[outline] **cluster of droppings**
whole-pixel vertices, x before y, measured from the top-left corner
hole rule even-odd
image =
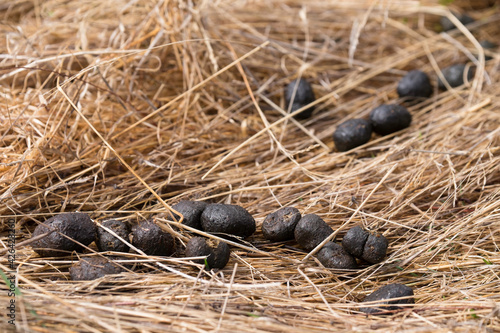
[[[74,251],[81,252],[84,250],[84,246],[87,246],[94,241],[96,234],[96,226],[87,214],[83,213],[63,213],[50,218],[43,223],[38,225],[34,230],[33,237],[35,237],[48,233],[48,235],[33,242],[32,245],[33,250],[43,257],[60,256],[64,256],[69,254]]]
[[[355,226],[346,233],[342,241],[342,245],[345,250],[352,255],[365,261],[371,264],[375,264],[383,261],[387,253],[388,245],[387,238],[380,234],[370,233],[364,230],[359,226]]]

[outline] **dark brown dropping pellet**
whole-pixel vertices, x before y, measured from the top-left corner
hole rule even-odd
[[[338,151],[342,152],[347,151],[362,145],[366,143],[370,140],[372,133],[372,125],[367,120],[363,119],[351,119],[344,122],[338,126],[333,135],[333,139],[336,147]]]
[[[399,82],[397,88],[397,92],[400,97],[419,98],[427,98],[431,95],[433,90],[431,85],[430,80],[427,74],[419,70],[412,70],[407,73]]]
[[[172,254],[175,250],[175,242],[173,236],[169,233],[164,231],[154,223],[150,221],[145,221],[137,225],[132,234],[132,245],[133,245],[144,252],[149,255],[168,256]]]
[[[81,252],[85,249],[74,241],[76,241],[85,246],[89,245],[96,238],[96,226],[87,214],[83,213],[64,213],[52,217],[45,221],[44,224],[40,224],[34,229],[33,238],[48,232],[52,233],[32,243],[33,250],[43,257],[56,256],[63,256],[67,255],[73,251]]]
[[[447,17],[446,16],[442,16],[440,20],[440,21],[443,31],[449,31],[456,28],[455,24]],[[451,13],[464,25],[467,25],[474,22],[475,21],[473,18],[466,14],[455,13]]]
[[[369,302],[382,301],[373,304],[368,307],[361,307],[359,310],[367,314],[382,314],[386,312],[401,309],[402,307],[396,305],[401,304],[414,304],[414,298],[409,296],[414,296],[413,290],[409,287],[402,284],[393,283],[380,288],[369,295],[365,298],[363,302]],[[395,298],[399,298],[402,297],[409,297],[409,298],[397,300],[392,300]]]
[[[356,259],[351,255],[340,245],[333,242],[327,242],[321,249],[317,254],[318,259],[324,266],[328,268],[347,269],[353,269],[357,267]]]
[[[408,110],[404,107],[400,105],[394,104],[383,104],[371,111],[370,115],[370,119],[374,132],[381,135],[387,135],[398,131],[408,127],[412,121],[412,117]]]
[[[208,205],[208,203],[201,201],[197,201],[183,200],[176,204],[171,207],[182,214],[184,218],[182,224],[201,230],[201,216],[203,211]],[[176,219],[180,218],[179,216],[175,215]]]
[[[301,217],[300,211],[296,208],[292,207],[284,207],[268,215],[265,219],[262,224],[262,232],[265,238],[272,241],[284,241],[294,239],[294,231],[297,224]]]
[[[285,103],[288,110],[290,108],[290,113],[291,113],[315,101],[315,96],[311,86],[305,79],[298,79],[293,81],[288,84],[285,90]],[[304,119],[309,118],[314,110],[314,107],[310,107],[294,116],[297,119]],[[293,94],[296,89],[295,96]],[[292,103],[291,108],[290,103]]]
[[[211,257],[213,257],[213,251],[211,247],[206,242],[205,238],[201,237],[192,237],[186,245],[185,256],[189,257],[208,256],[206,261],[210,264]],[[204,259],[193,259],[193,262],[200,264],[204,264]]]
[[[368,237],[364,246],[363,253],[361,257],[364,260],[372,264],[375,264],[383,261],[387,253],[388,243],[387,239],[383,235],[377,234],[370,234]]]
[[[479,43],[485,50],[492,51],[498,47],[498,45],[488,40],[483,40],[480,42]],[[485,55],[485,60],[487,61],[492,59],[492,57],[488,55]]]
[[[342,245],[345,250],[349,253],[356,257],[361,258],[362,256],[364,247],[367,239],[368,239],[369,233],[363,229],[359,226],[356,226],[348,230],[344,237],[342,241]]]
[[[106,258],[94,256],[95,257],[81,258],[79,262],[70,267],[69,272],[72,279],[76,281],[85,280],[92,280],[100,278],[106,275],[113,274],[118,274],[124,270],[117,265],[112,262],[111,258],[108,259]]]
[[[209,268],[216,268],[221,269],[225,267],[229,260],[230,256],[230,248],[228,244],[220,241],[214,251],[215,257],[214,261],[211,267]]]
[[[234,235],[244,238],[251,236],[255,232],[256,228],[255,220],[249,212],[241,206],[224,204],[209,204],[202,213],[201,218],[201,224],[204,231],[212,233],[224,234],[228,236]]]
[[[295,228],[294,233],[295,239],[299,245],[307,251],[311,251],[313,249],[318,245],[331,234],[333,233],[333,229],[323,220],[319,216],[315,214],[307,214],[300,219]]]
[[[228,245],[223,242],[219,242],[215,248],[209,245],[206,239],[202,237],[192,237],[186,246],[185,256],[190,257],[207,256],[206,261],[207,267],[204,268],[209,269],[215,268],[220,269],[225,267],[229,259],[230,255],[230,249]],[[205,264],[205,259],[198,259],[193,261],[200,264]]]
[[[96,244],[100,252],[101,251],[107,251],[126,252],[130,251],[128,245],[127,245],[110,233],[102,228],[98,228],[97,231]],[[102,225],[110,229],[123,239],[129,242],[128,236],[130,233],[130,229],[127,224],[121,221],[114,220],[103,221]]]
[[[470,81],[474,78],[474,69],[471,67],[464,64],[456,64],[445,68],[441,71],[444,77],[448,83],[452,88],[459,87],[465,83],[464,78],[464,73],[467,68],[467,80]],[[446,89],[446,87],[442,80],[438,76],[438,88],[444,90]]]

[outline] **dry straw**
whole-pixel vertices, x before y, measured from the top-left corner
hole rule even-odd
[[[0,2],[0,203],[2,229],[0,269],[8,272],[7,241],[9,219],[16,219],[16,279],[22,295],[17,296],[16,328],[22,332],[309,332],[394,331],[417,332],[500,332],[500,98],[499,53],[485,51],[494,58],[486,62],[478,41],[498,37],[500,13],[489,1],[454,1],[454,7],[443,7],[435,1],[164,1],[56,1],[13,1]],[[207,272],[187,259],[152,257],[134,250],[118,262],[129,269],[122,274],[84,282],[70,281],[68,269],[78,258],[75,254],[62,258],[39,258],[30,248],[30,237],[35,225],[60,212],[87,211],[97,223],[113,217],[134,223],[150,217],[178,238],[179,256],[186,241],[195,233],[217,238],[178,224],[173,218],[171,206],[184,198],[243,205],[257,219],[258,232],[244,243],[233,243],[230,264],[220,272]],[[266,215],[282,206],[296,206],[302,213],[318,213],[335,231],[336,242],[356,223],[389,238],[389,254],[384,262],[355,271],[328,270],[294,243],[270,243],[264,240],[259,227]],[[431,98],[409,107],[414,119],[409,128],[385,137],[374,136],[369,143],[345,153],[336,153],[331,136],[339,122],[365,116],[380,103],[399,103],[395,84],[408,70],[420,69],[430,74],[434,87],[443,67],[466,60],[476,65],[475,79],[461,87],[444,92],[436,90]],[[414,288],[417,303],[388,317],[366,316],[358,311],[359,302],[368,294],[387,283],[402,283]],[[298,122],[285,110],[282,87],[300,76],[310,81],[318,98],[312,119]],[[450,14],[449,10],[466,11],[478,20],[466,29]],[[460,29],[441,34],[437,29],[440,16],[448,16]],[[1,330],[9,328],[5,310],[1,310]],[[0,305],[11,301],[4,286]],[[93,243],[87,255],[96,255]]]

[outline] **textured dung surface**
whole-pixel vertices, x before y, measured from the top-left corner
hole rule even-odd
[[[318,259],[324,266],[328,268],[347,269],[353,269],[357,267],[356,259],[351,255],[340,245],[333,242],[327,242],[323,247],[317,254]]]
[[[255,232],[256,228],[255,220],[249,212],[241,206],[222,204],[209,204],[202,213],[201,220],[201,224],[204,231],[214,233],[220,233],[237,236],[245,238],[250,236]]]
[[[215,256],[212,264],[211,264],[210,268],[214,268],[221,269],[225,267],[228,262],[230,258],[230,248],[228,244],[224,242],[220,241],[214,251]]]
[[[333,139],[337,150],[342,152],[347,151],[364,144],[370,140],[372,132],[372,128],[371,123],[364,119],[351,119],[344,122],[338,126],[333,135]]]
[[[207,261],[209,265],[213,264],[214,256],[213,250],[207,243],[205,238],[201,237],[192,237],[186,245],[185,256],[190,257],[207,256]],[[200,264],[204,264],[206,260],[202,259],[193,259],[193,262]]]
[[[394,298],[413,296],[414,294],[413,290],[409,287],[405,285],[401,284],[393,283],[380,288],[369,295],[364,299],[364,302],[369,302],[382,301],[379,303],[375,303],[378,305],[387,305],[385,306],[379,306],[361,307],[360,310],[361,311],[368,314],[373,314],[382,313],[385,311],[393,311],[402,308],[396,305],[399,304],[414,304],[414,298],[403,299],[399,300],[390,300]]]
[[[429,78],[427,74],[419,70],[412,70],[405,75],[399,82],[397,88],[397,92],[400,97],[420,97],[425,98],[430,97],[433,91],[431,83]]]
[[[470,81],[472,80],[474,75],[474,71],[472,67],[467,66],[464,64],[456,64],[442,69],[442,73],[444,77],[450,86],[454,88],[460,86],[464,84],[464,71],[468,68],[467,76],[467,80]],[[443,82],[439,77],[438,80],[438,85],[439,89],[447,89]]]
[[[348,230],[344,237],[342,241],[342,245],[345,250],[352,255],[356,257],[361,258],[362,256],[364,247],[369,235],[370,234],[359,226],[356,226]]]
[[[294,233],[295,227],[301,218],[300,212],[297,208],[293,207],[284,207],[268,215],[265,219],[262,224],[262,232],[265,238],[272,241],[284,241],[294,239]]]
[[[288,84],[285,90],[285,99],[287,110],[291,102],[292,104],[290,112],[293,112],[315,101],[315,96],[311,86],[305,79],[298,79],[293,81]],[[309,118],[314,110],[314,107],[310,107],[301,112],[294,117],[300,119],[304,119]],[[293,94],[296,88],[295,97]],[[293,103],[292,101],[293,96]]]
[[[224,268],[229,260],[230,254],[230,249],[228,245],[223,242],[219,242],[215,248],[210,246],[205,238],[201,237],[194,237],[187,243],[186,247],[185,256],[188,257],[207,256],[207,263],[209,269],[215,268],[220,269]],[[198,259],[193,261],[200,264],[205,264],[205,259]]]
[[[105,251],[128,252],[130,247],[110,233],[102,228],[97,228],[96,244],[100,252],[101,251]],[[103,221],[102,225],[110,229],[122,238],[128,241],[128,236],[130,232],[130,229],[127,224],[121,221],[114,220]]]
[[[97,279],[106,275],[113,274],[117,274],[123,271],[123,269],[111,261],[106,258],[100,257],[94,256],[96,257],[81,258],[78,263],[74,264],[69,270],[72,280],[92,280]]]
[[[201,216],[203,211],[208,205],[208,203],[200,201],[183,200],[176,204],[171,207],[182,214],[184,218],[182,223],[188,226],[201,230]],[[179,219],[179,216],[175,215],[176,218]]]
[[[58,256],[63,256],[68,254],[73,251],[81,252],[84,248],[73,241],[74,240],[86,246],[90,244],[95,239],[96,233],[96,227],[88,215],[84,213],[64,213],[52,217],[44,222],[45,225],[40,224],[34,229],[33,237],[55,230],[45,237],[32,243],[32,247],[41,257]]]
[[[313,249],[318,245],[333,232],[333,229],[323,220],[316,214],[307,214],[300,219],[296,226],[294,233],[295,239],[300,246],[306,250],[309,251]]]
[[[400,105],[394,104],[383,104],[371,111],[370,116],[370,120],[373,127],[373,131],[381,135],[387,135],[398,131],[408,127],[412,121],[412,117],[408,110],[404,107]]]
[[[378,234],[370,234],[367,239],[363,250],[362,259],[372,264],[378,263],[384,260],[387,253],[388,244],[388,240],[382,235]]]
[[[154,255],[167,256],[172,254],[175,249],[175,242],[173,236],[163,230],[153,222],[149,221],[146,221],[139,224],[135,229],[132,234],[133,235],[132,244],[133,245],[144,252],[149,255]]]
[[[443,31],[448,31],[456,28],[455,24],[451,22],[451,20],[447,17],[443,16],[440,20],[441,25],[443,29]],[[466,14],[453,13],[454,16],[457,17],[460,22],[464,25],[470,24],[471,23],[475,21],[474,19]]]

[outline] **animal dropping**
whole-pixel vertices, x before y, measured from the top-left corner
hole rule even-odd
[[[333,139],[336,147],[338,151],[342,152],[350,150],[354,148],[362,145],[366,143],[370,140],[372,132],[372,125],[367,120],[361,119],[352,119],[344,122],[338,126],[333,135]]]
[[[251,214],[247,210],[242,207],[237,205],[221,204],[209,204],[202,213],[201,218],[201,224],[204,231],[212,233],[225,234],[231,236],[231,235],[246,238],[252,235],[256,230],[256,226],[255,221]]]
[[[353,269],[357,267],[356,259],[351,255],[340,245],[333,242],[327,242],[321,249],[317,254],[318,259],[324,266],[328,268],[347,269]]]
[[[148,255],[169,256],[175,251],[175,241],[173,237],[170,233],[164,231],[157,225],[151,221],[144,221],[136,226],[136,227],[132,234],[132,245],[133,245]]]
[[[275,212],[271,213],[265,219],[262,224],[262,232],[265,238],[272,241],[283,241],[290,240],[294,238],[294,231],[297,224],[301,218],[301,215],[298,209],[293,207],[283,207]]]
[[[298,79],[293,81],[288,84],[285,90],[285,103],[288,110],[289,108],[291,113],[315,101],[315,96],[311,86],[305,79]],[[293,116],[297,119],[304,119],[309,118],[314,110],[314,107],[310,107]]]
[[[482,40],[482,41],[478,43],[486,50],[491,51],[495,50],[498,46],[498,45],[488,40]],[[489,55],[485,55],[485,60],[487,61],[492,59],[493,58]]]
[[[452,30],[456,28],[455,24],[447,17],[446,16],[442,16],[440,20],[440,21],[443,31],[448,31]],[[475,21],[474,18],[473,18],[466,14],[455,13],[451,13],[465,26]]]
[[[185,257],[192,257],[207,256],[206,261],[207,269],[211,269],[213,268],[220,269],[224,268],[229,260],[230,254],[230,250],[229,246],[225,243],[220,241],[214,246],[210,246],[205,238],[201,237],[194,237],[189,240],[186,246]],[[200,264],[206,264],[204,259],[193,260],[193,261]]]
[[[208,203],[201,201],[183,200],[171,207],[182,214],[184,218],[182,224],[201,230],[201,215],[204,210],[208,205]],[[181,217],[177,215],[173,215],[178,219]]]
[[[119,239],[107,231],[102,228],[98,228],[96,236],[96,244],[100,252],[104,251],[129,252],[129,246]],[[127,224],[121,221],[114,220],[103,221],[102,225],[110,229],[122,238],[128,241],[128,236],[130,232],[130,229]]]
[[[412,117],[408,110],[404,107],[400,105],[394,104],[383,104],[371,111],[370,116],[370,120],[373,127],[373,131],[380,135],[387,135],[398,131],[408,127],[411,123]]]
[[[427,74],[419,70],[412,70],[405,75],[399,82],[397,88],[397,92],[400,97],[419,98],[427,98],[431,96],[433,90],[431,85],[430,80]]]
[[[472,67],[467,66],[464,64],[456,64],[445,68],[442,71],[443,76],[450,87],[454,88],[462,85],[465,83],[464,78],[464,74],[467,69],[467,81],[471,81],[474,76],[474,71]],[[443,90],[447,89],[441,78],[438,78],[438,88]]]
[[[342,241],[342,245],[345,250],[349,253],[358,258],[362,257],[364,246],[369,235],[370,234],[359,226],[356,226],[348,230],[344,237]]]
[[[96,238],[96,227],[94,223],[86,213],[63,213],[52,217],[45,221],[44,224],[40,224],[34,229],[33,237],[48,233],[48,235],[32,243],[33,250],[43,257],[58,256],[64,256],[69,254],[73,251],[82,252],[85,246],[89,245]]]
[[[318,215],[314,214],[307,214],[300,219],[295,228],[294,233],[295,239],[299,245],[307,251],[311,251],[325,239],[331,234],[333,233],[333,229],[322,219]]]
[[[372,234],[366,231],[359,226],[355,226],[346,233],[342,241],[342,246],[347,252],[356,257],[362,259],[371,264],[375,264],[383,261],[387,253],[388,245],[387,238],[380,234]]]
[[[74,264],[69,270],[70,275],[72,279],[76,281],[85,280],[94,280],[110,274],[118,274],[124,270],[121,267],[110,261],[110,259],[97,256],[81,258],[78,263]]]
[[[369,295],[364,299],[363,303],[370,302],[380,301],[368,307],[361,307],[359,310],[367,314],[382,314],[390,311],[394,311],[402,308],[399,304],[414,304],[414,297],[413,299],[414,294],[413,289],[403,284],[393,283],[380,288]],[[397,298],[401,298],[402,297],[409,297],[404,299],[394,299]]]

